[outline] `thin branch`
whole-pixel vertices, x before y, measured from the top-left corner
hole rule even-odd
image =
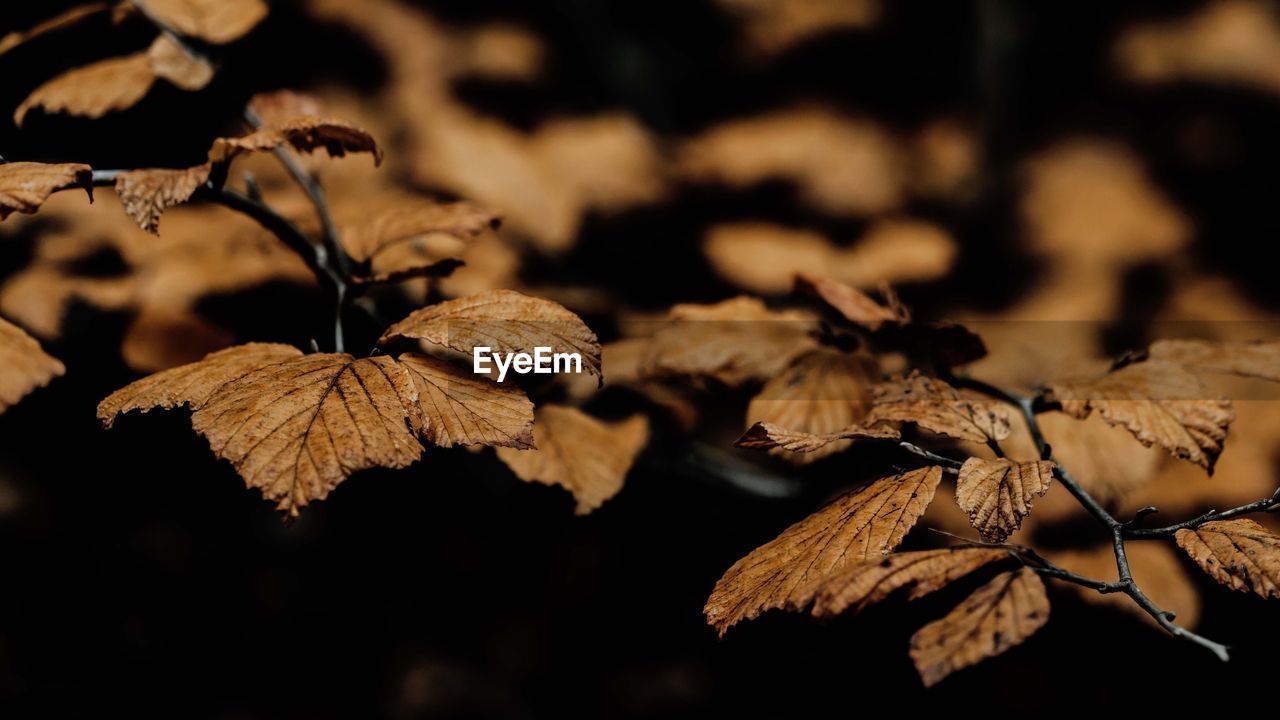
[[[944,472],[955,473],[962,464],[960,461],[931,452],[910,442],[903,441],[898,443],[899,448],[937,464],[944,466]]]
[[[1280,491],[1270,497],[1220,512],[1211,511],[1198,517],[1163,527],[1151,528],[1134,528],[1127,525],[1124,530],[1125,539],[1161,539],[1173,536],[1178,530],[1195,528],[1209,522],[1228,519],[1252,513],[1272,511],[1280,507]]]

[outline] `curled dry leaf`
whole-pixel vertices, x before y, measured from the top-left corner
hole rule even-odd
[[[708,377],[731,386],[738,386],[750,381],[776,377],[797,357],[818,347],[812,335],[818,325],[813,317],[803,313],[770,311],[759,299],[741,296],[711,305],[678,304],[669,311],[667,319],[651,337],[639,371],[642,377],[651,378],[687,376]]]
[[[812,602],[812,614],[816,617],[830,617],[847,611],[857,613],[901,590],[907,589],[907,600],[914,600],[936,591],[988,564],[1008,559],[1010,553],[1003,548],[955,547],[930,550],[896,553],[881,559],[872,559],[855,564],[808,587],[798,596],[794,609],[800,609]]]
[[[82,20],[110,9],[110,4],[105,2],[97,2],[74,7],[58,15],[43,21],[24,31],[13,31],[0,38],[0,56],[20,45],[40,36],[69,27],[78,23]]]
[[[852,426],[828,433],[815,433],[791,430],[769,422],[756,422],[734,443],[738,447],[750,449],[780,450],[791,453],[829,454],[831,446],[839,441],[862,439],[897,439],[901,436],[896,430],[886,427],[874,427]],[[841,443],[842,448],[848,443]]]
[[[264,125],[248,135],[231,138],[216,138],[209,151],[208,158],[211,163],[225,163],[243,152],[268,152],[286,144],[301,152],[311,152],[322,147],[332,157],[341,157],[350,152],[363,152],[373,154],[376,164],[381,164],[382,152],[375,140],[367,131],[345,120],[312,116],[294,117],[278,124]]]
[[[897,547],[932,500],[942,476],[941,467],[931,466],[878,479],[865,487],[845,494],[822,509],[788,528],[778,537],[753,551],[729,568],[716,584],[704,608],[707,620],[721,635],[738,622],[751,619],[770,609],[782,608],[795,601],[811,584],[829,576],[850,564],[879,556]]]
[[[1217,582],[1234,590],[1256,593],[1264,598],[1280,598],[1280,536],[1246,517],[1227,520],[1209,522],[1192,529],[1181,529],[1176,534],[1176,542],[1199,566]]]
[[[68,71],[37,87],[16,109],[13,117],[16,125],[21,126],[26,116],[32,109],[39,108],[48,113],[64,112],[72,115],[94,118],[133,106],[148,93],[156,78],[148,51],[130,55],[107,59]]]
[[[268,15],[268,6],[264,0],[147,0],[145,9],[181,34],[215,44],[225,44],[238,39],[248,33]]]
[[[51,164],[28,162],[0,163],[0,221],[14,212],[31,214],[36,212],[52,193],[73,184],[83,186],[92,202],[92,169],[87,165],[75,163]]]
[[[207,59],[192,54],[167,35],[161,33],[148,49],[148,57],[152,71],[158,77],[163,78],[182,90],[195,91],[202,89],[210,83],[215,73],[215,68]]]
[[[537,449],[516,449],[501,447],[497,449],[497,456],[522,480],[564,487],[573,494],[577,502],[576,512],[580,515],[591,512],[620,491],[626,476],[639,453],[647,443],[649,431],[647,418],[638,414],[618,423],[608,423],[594,418],[575,408],[551,405],[539,408],[533,431],[533,437]]]
[[[207,163],[193,167],[180,169],[147,169],[124,172],[116,177],[115,188],[126,213],[144,230],[157,235],[160,218],[164,211],[171,207],[187,202],[196,191],[208,181],[212,166]]]
[[[907,378],[898,377],[873,389],[874,403],[866,418],[866,423],[893,422],[912,422],[920,427],[948,437],[975,442],[999,441],[1010,435],[1009,412],[1005,406],[973,392],[957,389],[940,380],[927,377],[914,370]]]
[[[884,432],[853,427],[864,419],[871,404],[871,389],[879,373],[873,358],[823,348],[809,352],[799,358],[781,374],[767,382],[749,404],[746,417],[747,425],[762,422],[794,432],[811,436],[804,453],[798,454],[781,451],[774,453],[799,462],[810,462],[847,448],[851,443],[836,436],[845,431],[852,431],[855,438],[858,432],[884,438]]]
[[[601,350],[596,336],[578,316],[557,303],[508,290],[494,290],[421,308],[390,327],[379,341],[385,342],[398,337],[420,339],[470,355],[475,347],[489,347],[494,353],[533,352],[535,347],[549,347],[553,353],[579,353],[584,371],[600,376],[601,370]]]
[[[526,449],[534,447],[532,429],[534,421],[534,406],[518,386],[511,383],[499,383],[485,377],[476,375],[445,360],[417,353],[399,355],[399,362],[408,372],[417,390],[417,402],[422,425],[421,434],[432,443],[444,447],[459,445],[486,445]]]
[[[921,628],[911,639],[910,655],[926,687],[935,684],[954,672],[1000,654],[1021,643],[1044,625],[1048,619],[1050,607],[1043,583],[1033,569],[1025,567],[1000,575],[978,589],[946,616]]]
[[[63,374],[66,370],[60,361],[45,353],[36,341],[20,328],[0,318],[0,367],[5,368],[0,375],[0,413],[4,412],[33,390],[46,385],[50,380]]]
[[[907,308],[896,301],[896,297],[889,294],[889,305],[882,305],[870,296],[862,291],[830,278],[799,273],[795,278],[795,288],[797,292],[807,292],[816,295],[848,321],[872,330],[878,329],[886,323],[896,323],[909,321],[910,317]]]
[[[986,540],[1002,542],[1021,526],[1022,518],[1030,513],[1033,498],[1044,495],[1048,490],[1053,476],[1054,463],[1046,461],[1016,462],[1005,459],[990,460],[978,458],[968,458],[960,469],[956,487],[956,497],[959,505],[968,515],[971,523]]]
[[[1161,340],[1152,344],[1148,352],[1150,359],[1180,364],[1192,369],[1225,373],[1280,382],[1280,340],[1270,339],[1245,342],[1199,340]]]
[[[1196,377],[1181,366],[1163,361],[1147,361],[1124,367],[1093,381],[1052,383],[1046,388],[1045,399],[1060,403],[1065,412],[1081,420],[1096,409],[1108,423],[1125,427],[1145,446],[1159,445],[1175,456],[1199,465],[1211,474],[1215,463],[1222,450],[1234,414],[1230,400],[1206,398],[1204,387]]]
[[[465,202],[447,203],[415,202],[398,206],[345,228],[342,234],[343,246],[354,261],[362,265],[357,282],[387,282],[418,276],[429,276],[445,274],[462,263],[456,256],[462,248],[440,247],[431,236],[441,236],[464,244],[485,232],[498,228],[501,222],[499,215]]]

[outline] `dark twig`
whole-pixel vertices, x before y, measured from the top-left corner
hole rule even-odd
[[[903,441],[898,443],[899,447],[906,451],[930,461],[943,466],[944,472],[952,473],[956,473],[962,464],[960,461],[931,452],[909,442]]]
[[[1195,528],[1208,522],[1228,519],[1252,513],[1272,511],[1280,507],[1280,490],[1274,495],[1270,497],[1220,512],[1212,511],[1191,519],[1163,527],[1151,528],[1136,528],[1126,525],[1124,535],[1126,539],[1148,539],[1167,538],[1174,535],[1178,530]]]

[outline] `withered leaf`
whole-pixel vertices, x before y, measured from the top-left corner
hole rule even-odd
[[[216,391],[225,384],[267,366],[301,357],[303,352],[289,345],[269,343],[252,343],[232,347],[209,354],[204,359],[147,376],[112,393],[98,405],[97,415],[105,427],[110,428],[118,415],[134,410],[147,411],[156,407],[170,409],[184,405],[197,409],[203,406]]]
[[[746,419],[748,423],[764,422],[786,430],[810,435],[815,439],[825,436],[829,440],[815,444],[810,441],[804,454],[775,453],[799,462],[811,462],[846,448],[850,444],[833,435],[858,424],[865,418],[871,402],[871,389],[878,375],[874,360],[867,356],[841,352],[825,348],[812,351],[800,357],[780,375],[768,381],[749,404]],[[871,436],[885,437],[872,431]]]
[[[253,95],[248,105],[248,110],[264,125],[278,125],[297,118],[307,116],[321,116],[325,114],[324,107],[319,98],[310,94],[285,89]]]
[[[802,313],[770,311],[758,298],[741,296],[711,305],[677,305],[670,310],[666,323],[653,333],[646,353],[639,366],[642,377],[657,378],[680,376],[709,377],[731,386],[741,385],[752,380],[773,378],[780,373],[797,357],[817,347],[817,343],[811,335],[818,325],[813,317]]]
[[[382,152],[375,140],[367,131],[345,120],[312,116],[294,117],[278,124],[264,125],[248,135],[230,138],[216,138],[209,151],[208,158],[211,163],[224,163],[244,152],[269,152],[282,145],[288,145],[301,152],[311,152],[321,147],[332,157],[341,157],[350,152],[363,152],[373,154],[376,164],[381,164]]]
[[[1147,447],[1158,444],[1174,456],[1198,464],[1211,474],[1215,463],[1222,450],[1234,414],[1230,400],[1208,398],[1200,381],[1191,373],[1179,365],[1165,361],[1148,361],[1127,366],[1092,381],[1054,383],[1046,387],[1045,399],[1060,403],[1064,412],[1082,420],[1096,409],[1108,423],[1125,427]]]
[[[1149,349],[1149,357],[1153,360],[1166,361],[1183,365],[1194,369],[1226,373],[1280,382],[1280,340],[1271,339],[1246,342],[1212,341],[1206,340],[1163,340],[1153,343]]]
[[[525,449],[534,447],[532,429],[534,421],[533,405],[518,386],[511,383],[499,383],[485,377],[476,375],[445,360],[417,353],[400,355],[398,360],[407,369],[417,391],[417,401],[422,424],[421,434],[434,444],[444,447],[459,445],[491,445]]]
[[[501,221],[498,215],[467,202],[445,203],[417,202],[399,206],[345,228],[342,234],[343,246],[353,260],[366,266],[357,278],[357,282],[388,282],[412,277],[446,274],[462,262],[448,253],[442,253],[430,243],[431,236],[438,235],[465,242],[499,226]]]
[[[798,598],[809,585],[829,576],[844,567],[889,552],[901,542],[931,501],[942,476],[941,467],[931,466],[881,478],[863,488],[847,493],[820,510],[786,529],[778,537],[753,551],[730,567],[716,584],[704,608],[706,619],[721,635],[738,622],[754,618],[766,610],[784,607]]]
[[[152,71],[158,77],[163,78],[182,90],[195,91],[202,89],[214,78],[215,68],[207,59],[192,54],[167,35],[161,33],[148,49],[148,57]]]
[[[20,328],[0,318],[0,367],[4,368],[0,375],[0,413],[4,412],[33,390],[46,385],[50,380],[63,374],[66,370],[61,362],[44,352],[36,341]]]
[[[1033,499],[1047,493],[1053,477],[1054,463],[1046,461],[1016,462],[1004,458],[992,460],[971,457],[961,466],[956,487],[957,504],[968,514],[971,523],[985,539],[1000,543],[1021,526],[1022,518],[1030,513]]]
[[[14,212],[33,214],[56,191],[74,184],[84,186],[92,202],[92,171],[90,166],[76,163],[50,164],[31,162],[0,163],[0,222]]]
[[[497,456],[522,480],[562,486],[571,492],[577,501],[576,513],[580,515],[591,512],[620,491],[629,470],[648,440],[648,421],[643,415],[637,415],[616,423],[603,422],[571,407],[550,405],[538,409],[532,435],[537,449],[496,448]]]
[[[931,550],[896,553],[881,559],[871,559],[853,565],[810,586],[802,593],[794,607],[799,610],[812,601],[812,614],[816,617],[829,617],[848,611],[857,613],[872,605],[880,602],[899,590],[907,589],[907,600],[914,600],[936,591],[985,565],[1010,558],[1008,551],[1000,548],[956,547]]]
[[[898,431],[888,427],[874,427],[852,426],[830,433],[814,433],[792,430],[767,422],[756,422],[734,443],[738,447],[752,449],[778,449],[792,453],[817,453],[842,440],[870,439],[896,439],[900,437]]]
[[[914,370],[907,378],[899,377],[874,389],[874,404],[866,418],[866,423],[891,422],[911,422],[930,431],[953,438],[975,442],[999,441],[1010,435],[1009,410],[1001,404],[969,391],[956,389],[941,380],[927,377]]]
[[[1001,574],[977,590],[946,616],[921,628],[911,639],[910,655],[925,685],[932,686],[954,672],[1000,654],[1021,643],[1047,622],[1050,607],[1043,583],[1033,569],[1025,568]]]
[[[39,108],[48,113],[64,112],[69,114],[91,118],[97,118],[111,112],[128,108],[140,101],[149,91],[156,78],[148,51],[107,59],[68,71],[37,87],[16,109],[13,117],[16,125],[21,126],[30,110]]]
[[[1256,593],[1264,598],[1280,598],[1280,536],[1246,517],[1205,523],[1193,529],[1183,529],[1176,532],[1176,541],[1197,564],[1217,582],[1234,590]]]
[[[147,9],[161,20],[183,35],[200,39],[213,44],[225,44],[238,39],[246,34],[264,19],[268,13],[268,7],[264,0],[146,0]]]
[[[164,211],[171,207],[187,202],[196,191],[208,181],[212,166],[207,163],[193,167],[180,169],[145,169],[124,172],[117,176],[115,187],[125,211],[142,229],[152,233],[158,233],[159,220]]]
[[[906,308],[895,302],[891,302],[888,306],[882,305],[870,296],[858,289],[829,278],[799,273],[795,278],[795,287],[797,291],[805,291],[815,294],[847,320],[875,331],[885,323],[905,322],[910,319]]]
[[[40,36],[71,26],[88,17],[104,12],[111,7],[106,1],[76,6],[53,17],[42,21],[29,29],[24,31],[13,31],[0,38],[0,56],[20,45]]]
[[[494,290],[418,309],[383,333],[380,343],[398,337],[414,338],[469,354],[477,347],[489,347],[494,353],[533,352],[535,347],[549,347],[553,353],[578,353],[582,357],[582,370],[599,376],[601,371],[601,349],[596,336],[578,316],[557,303],[508,290]]]

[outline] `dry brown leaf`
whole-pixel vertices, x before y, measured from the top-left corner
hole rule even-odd
[[[921,628],[911,639],[910,655],[926,687],[934,685],[952,673],[1000,654],[1021,643],[1047,622],[1050,608],[1044,585],[1034,570],[1025,567],[1001,574],[977,590],[946,616]]]
[[[948,437],[976,442],[1000,441],[1010,435],[1009,410],[1004,405],[967,390],[958,390],[940,380],[924,376],[914,370],[907,378],[898,377],[887,383],[879,385],[873,390],[874,404],[866,418],[866,423],[893,422],[912,422],[922,428]]]
[[[486,232],[497,228],[502,223],[498,215],[467,202],[441,203],[419,201],[400,205],[370,217],[367,213],[361,221],[343,228],[342,242],[351,259],[368,267],[362,267],[356,279],[360,282],[388,282],[412,277],[446,274],[463,262],[457,258],[465,249],[465,243]]]
[[[1179,530],[1176,534],[1176,541],[1197,564],[1218,583],[1238,591],[1253,592],[1264,598],[1280,598],[1280,535],[1266,529],[1253,520],[1244,517],[1229,520],[1208,522],[1196,528]]]
[[[1110,424],[1123,426],[1146,446],[1159,445],[1175,456],[1199,465],[1212,474],[1214,465],[1222,450],[1234,414],[1230,400],[1208,398],[1201,382],[1181,366],[1163,361],[1148,361],[1127,366],[1092,381],[1052,383],[1045,390],[1046,399],[1059,402],[1065,412],[1079,419],[1086,418],[1095,408]]]
[[[862,291],[830,278],[805,274],[797,274],[795,281],[796,290],[815,294],[847,320],[872,330],[876,330],[886,323],[895,323],[909,321],[909,314],[905,307],[893,301],[888,305],[883,305]]]
[[[803,355],[778,376],[768,381],[750,403],[746,415],[746,425],[763,422],[794,432],[827,438],[827,442],[808,442],[806,452],[798,454],[781,451],[773,453],[798,462],[811,462],[847,448],[852,442],[836,442],[841,439],[831,436],[862,422],[871,406],[871,390],[879,374],[873,358],[822,348]]]
[[[1280,382],[1280,340],[1260,340],[1247,342],[1214,341],[1208,340],[1161,340],[1152,344],[1148,352],[1150,359],[1176,363],[1193,369],[1226,373]]]
[[[968,514],[971,523],[985,539],[995,542],[1002,542],[1020,527],[1023,518],[1030,513],[1033,499],[1047,493],[1053,477],[1054,463],[1046,461],[1016,462],[1005,459],[990,460],[970,457],[961,467],[956,487],[957,504]]]
[[[771,311],[757,298],[740,296],[732,299],[709,305],[684,304],[675,306],[669,311],[667,319],[653,334],[640,364],[640,375],[646,378],[657,378],[687,376],[713,378],[732,387],[751,381],[776,377],[797,357],[818,347],[811,334],[818,328],[815,319],[804,313]]]
[[[881,559],[872,559],[848,566],[842,571],[821,580],[805,589],[792,608],[800,609],[812,602],[812,614],[816,617],[829,617],[846,612],[858,613],[870,606],[880,602],[899,590],[907,589],[907,600],[914,600],[936,591],[986,565],[1008,559],[1010,553],[1003,548],[954,547],[931,550],[896,553]]]
[[[212,353],[200,361],[152,374],[114,392],[98,405],[97,415],[106,428],[110,428],[118,415],[134,410],[148,411],[153,408],[170,409],[185,405],[195,409],[202,407],[218,389],[227,383],[267,366],[301,357],[301,351],[289,345],[269,343],[252,343],[232,347]]]
[[[640,414],[616,423],[603,422],[571,407],[550,405],[538,409],[532,435],[537,449],[515,449],[501,446],[496,452],[499,458],[523,481],[563,486],[573,494],[577,502],[576,513],[580,515],[591,512],[620,491],[629,470],[648,440],[649,428],[647,419]]]
[[[794,181],[803,200],[817,208],[835,215],[877,215],[898,209],[905,199],[905,159],[896,139],[885,128],[871,121],[850,118],[824,107],[799,107],[716,125],[699,137],[686,141],[679,150],[676,171],[684,179],[697,182],[717,182],[741,189],[774,179]]]
[[[1126,553],[1133,578],[1148,596],[1161,608],[1176,614],[1178,624],[1193,629],[1199,621],[1201,606],[1199,594],[1175,550],[1165,543],[1135,542],[1127,545]],[[1088,549],[1044,553],[1053,563],[1070,571],[1106,582],[1119,581],[1113,545],[1106,543]],[[1100,593],[1092,589],[1069,583],[1061,584],[1072,590],[1084,601],[1093,605],[1113,608],[1137,618],[1157,629],[1159,625],[1150,615],[1123,593]]]
[[[69,27],[88,17],[110,10],[110,4],[103,2],[97,2],[74,7],[55,16],[39,23],[27,30],[10,32],[0,38],[0,56],[20,45],[40,36]]]
[[[596,336],[578,316],[557,303],[508,290],[495,290],[418,309],[383,333],[380,343],[400,336],[423,340],[470,355],[475,347],[489,347],[494,353],[533,352],[535,347],[548,347],[552,353],[577,353],[582,357],[582,370],[599,376],[601,371],[601,349]]]
[[[295,119],[308,116],[317,117],[326,115],[324,105],[319,98],[313,95],[292,90],[286,89],[253,95],[248,104],[249,111],[263,124],[269,126],[280,125]]]
[[[76,163],[50,164],[30,162],[0,163],[0,222],[14,212],[34,214],[55,191],[73,185],[84,186],[92,203],[92,169],[87,165]]]
[[[265,18],[270,10],[264,0],[147,0],[146,8],[161,20],[183,35],[200,39],[213,44],[226,44],[244,36]]]
[[[152,70],[157,77],[163,78],[182,90],[197,91],[207,86],[214,76],[215,68],[206,58],[193,55],[167,35],[161,34],[150,46],[147,53]]]
[[[160,217],[168,208],[187,202],[196,191],[208,181],[212,166],[207,163],[185,169],[149,169],[128,171],[119,174],[116,179],[115,188],[126,213],[144,230],[157,235]]]
[[[68,71],[37,87],[16,109],[13,117],[16,125],[21,126],[29,111],[38,107],[47,113],[61,112],[91,118],[98,118],[110,112],[126,109],[136,104],[147,94],[156,78],[148,51],[131,55],[107,59]]]
[[[36,341],[20,328],[0,318],[0,367],[4,368],[0,375],[0,413],[4,412],[36,388],[46,386],[50,380],[63,374],[65,369],[62,363],[44,352]]]
[[[294,117],[276,125],[264,125],[250,134],[232,138],[216,138],[209,151],[208,158],[211,163],[223,163],[244,152],[269,152],[285,144],[301,152],[311,152],[322,147],[332,157],[342,157],[347,153],[363,152],[372,154],[376,163],[380,165],[383,155],[375,140],[367,131],[345,120],[312,116]]]
[[[756,422],[735,442],[735,446],[750,449],[777,449],[792,453],[829,454],[829,448],[835,443],[845,440],[868,439],[898,439],[901,435],[893,428],[852,426],[828,433],[815,433],[791,430],[769,422]],[[840,447],[844,447],[848,444],[842,443]]]
[[[942,476],[942,468],[933,466],[878,479],[865,487],[845,494],[822,509],[788,528],[776,538],[753,551],[730,567],[716,584],[704,608],[707,620],[721,635],[738,622],[754,618],[766,610],[785,607],[811,584],[829,576],[850,564],[879,556],[897,547],[932,500]]]
[[[535,447],[532,431],[535,409],[522,390],[513,383],[499,383],[485,377],[476,375],[448,361],[417,353],[399,355],[399,363],[407,369],[417,390],[417,401],[422,423],[421,433],[427,440],[441,447],[484,445],[526,449]]]
[[[1074,479],[1100,502],[1109,503],[1120,499],[1151,481],[1159,468],[1164,456],[1158,450],[1135,443],[1124,429],[1113,426],[1098,416],[1079,420],[1060,412],[1047,412],[1037,416],[1041,429],[1052,448],[1055,457],[1064,467],[1069,468]]]

